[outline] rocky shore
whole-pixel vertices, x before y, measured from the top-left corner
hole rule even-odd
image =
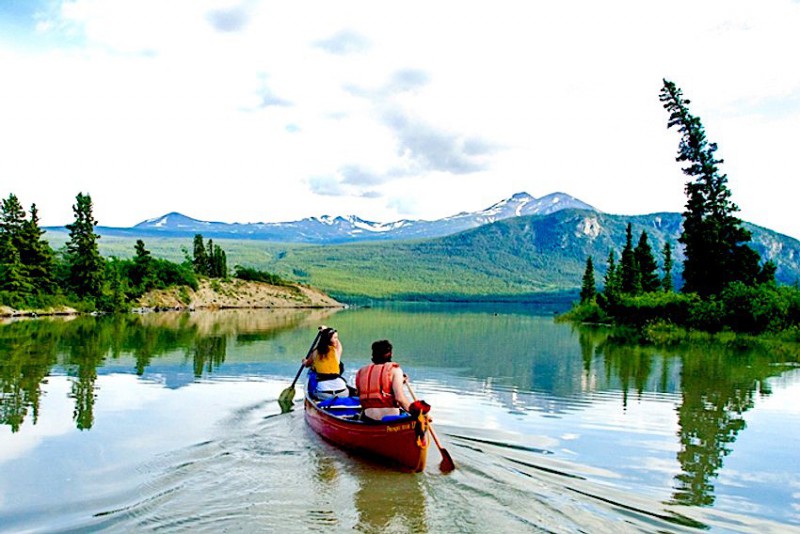
[[[275,286],[261,282],[245,281],[237,279],[226,280],[214,279],[203,279],[196,291],[187,287],[173,288],[149,292],[139,300],[140,309],[135,310],[190,309],[275,308],[332,308],[345,306],[319,290],[298,284]]]

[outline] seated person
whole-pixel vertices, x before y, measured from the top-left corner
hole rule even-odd
[[[408,411],[411,404],[408,398],[404,395],[403,387],[405,376],[399,365],[392,361],[392,344],[387,340],[380,340],[372,343],[372,363],[359,369],[356,375],[355,383],[360,397],[361,405],[364,409],[364,416],[369,419],[380,420],[384,417],[401,415],[400,408]]]
[[[342,345],[339,339],[337,329],[328,328],[323,325],[320,329],[320,336],[315,350],[307,357],[303,359],[303,365],[310,368],[309,373],[309,390],[312,396],[321,399],[350,396],[347,385],[341,374],[341,363]]]

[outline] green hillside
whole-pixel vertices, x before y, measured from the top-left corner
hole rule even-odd
[[[568,292],[574,295],[579,286],[588,255],[593,255],[599,272],[603,272],[609,249],[622,250],[627,222],[632,221],[634,232],[640,233],[645,226],[657,245],[664,242],[664,236],[678,231],[680,216],[671,216],[658,228],[653,227],[653,216],[639,218],[604,215],[594,212],[565,210],[551,215],[513,218],[447,237],[424,241],[297,248],[287,250],[267,268],[325,289],[341,297],[461,299],[477,300],[489,298],[525,300],[548,294]]]
[[[575,297],[579,288],[587,256],[593,256],[599,285],[605,270],[608,253],[612,249],[619,253],[624,245],[626,226],[630,221],[635,238],[645,230],[659,264],[664,243],[670,240],[678,266],[673,274],[679,278],[682,256],[677,243],[681,221],[680,213],[666,213],[632,216],[611,215],[584,210],[564,210],[549,215],[512,218],[446,237],[428,240],[332,245],[304,245],[273,243],[249,240],[215,240],[226,252],[229,266],[239,264],[276,273],[285,278],[315,286],[341,299],[524,300],[542,300],[557,295]],[[753,233],[752,245],[764,258],[777,261],[779,282],[794,283],[800,276],[800,241],[761,228],[746,224]],[[156,256],[180,262],[191,241],[178,238],[148,238],[145,245]],[[100,239],[101,252],[107,256],[130,257],[133,253],[134,238],[104,237]],[[51,245],[58,249],[66,239],[65,234],[47,233]]]

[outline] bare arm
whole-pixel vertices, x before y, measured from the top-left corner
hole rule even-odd
[[[394,396],[397,402],[404,410],[408,411],[411,403],[405,394],[403,386],[405,380],[403,372],[400,368],[394,368],[392,376],[392,388]]]
[[[343,347],[341,342],[337,335],[334,341],[334,348],[337,360],[337,361],[341,362],[341,358],[343,351]]]

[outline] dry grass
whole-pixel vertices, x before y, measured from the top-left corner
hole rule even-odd
[[[246,281],[235,279],[225,281],[202,279],[197,291],[184,287],[177,287],[149,292],[139,300],[139,305],[144,308],[203,309],[248,308],[317,308],[342,307],[343,305],[322,292],[302,285],[275,286],[260,282]]]

